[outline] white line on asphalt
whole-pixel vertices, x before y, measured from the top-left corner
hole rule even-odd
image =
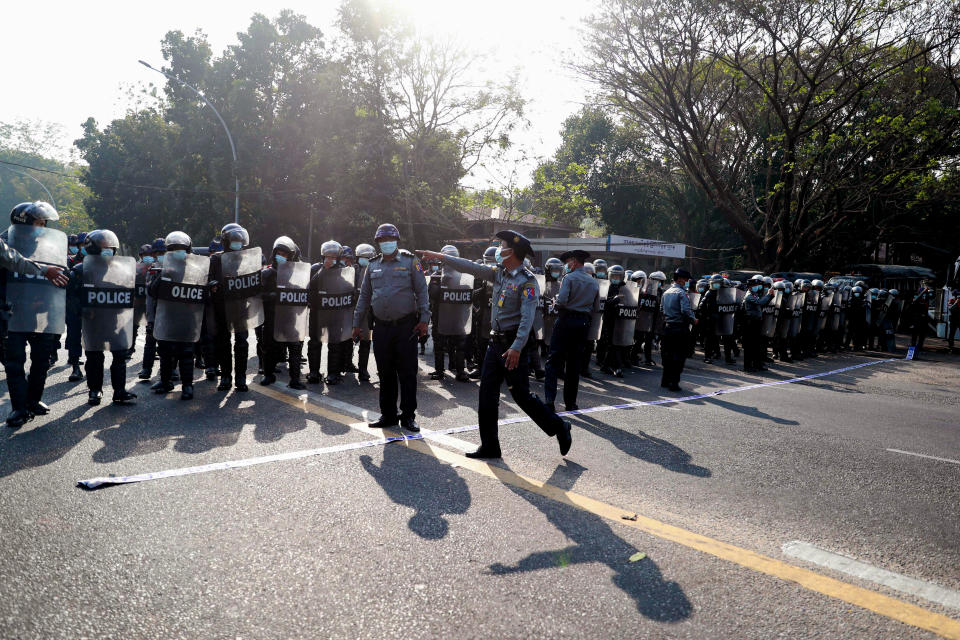
[[[901,592],[911,594],[942,605],[960,610],[960,592],[946,588],[931,582],[920,580],[873,566],[843,555],[824,550],[803,541],[792,541],[781,545],[785,555],[803,560],[892,588]]]
[[[929,459],[950,463],[956,464],[960,465],[960,460],[956,460],[952,459],[934,456],[923,454],[895,449],[888,448],[886,451],[892,452],[924,458]]]

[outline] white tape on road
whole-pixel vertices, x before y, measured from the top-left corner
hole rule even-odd
[[[897,453],[928,459],[960,465],[960,460],[957,460],[929,455],[889,448],[885,451]]]
[[[946,588],[931,582],[916,579],[867,564],[846,556],[821,549],[811,544],[800,541],[792,541],[782,545],[782,550],[785,555],[803,560],[853,576],[860,578],[949,607],[960,610],[960,592]]]

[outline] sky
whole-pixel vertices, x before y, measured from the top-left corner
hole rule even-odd
[[[102,125],[123,114],[128,106],[125,87],[164,82],[164,78],[136,63],[139,58],[161,67],[160,42],[168,30],[178,29],[188,33],[203,29],[216,55],[236,40],[236,32],[245,30],[256,11],[273,18],[285,7],[302,14],[326,33],[331,33],[339,0],[314,1],[234,0],[226,3],[168,0],[162,3],[124,2],[24,2],[6,3],[0,12],[8,34],[0,40],[0,76],[4,85],[4,99],[0,100],[0,123],[24,119],[58,123],[64,127],[63,147],[48,155],[62,156],[81,132],[81,123],[91,115]],[[521,184],[526,183],[538,157],[549,157],[559,144],[562,121],[586,102],[590,88],[563,64],[579,52],[581,22],[597,5],[584,0],[380,0],[402,9],[424,35],[456,39],[471,50],[491,55],[485,70],[486,76],[505,76],[513,70],[519,71],[521,93],[528,99],[529,129],[514,134],[515,148],[506,161],[492,168],[477,168],[463,183],[469,187],[493,186],[508,179],[515,167]],[[522,153],[530,157],[525,163],[516,162]]]

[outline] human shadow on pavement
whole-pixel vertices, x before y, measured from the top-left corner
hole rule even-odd
[[[706,404],[713,404],[717,406],[728,410],[746,415],[761,420],[773,422],[782,425],[794,426],[799,425],[799,421],[777,417],[765,412],[754,406],[742,405],[722,400],[715,396],[701,399]]]
[[[453,468],[431,456],[409,451],[402,443],[390,443],[383,448],[383,460],[378,467],[369,455],[360,455],[360,462],[364,468],[382,488],[389,498],[396,503],[415,510],[408,523],[410,530],[422,538],[432,540],[441,539],[448,534],[449,524],[445,516],[449,514],[463,514],[470,508],[471,498],[466,482]]]
[[[556,568],[587,563],[604,563],[614,574],[612,582],[633,599],[639,612],[647,618],[661,622],[680,622],[692,614],[692,605],[680,585],[673,581],[665,580],[658,566],[649,556],[636,562],[629,560],[638,550],[615,534],[608,523],[599,516],[547,498],[505,482],[506,486],[538,509],[557,529],[575,543],[565,548],[531,553],[515,565],[493,564],[488,568],[491,574],[504,575]],[[556,468],[547,483],[569,491],[586,468],[567,460]],[[494,474],[502,473],[501,467],[490,465]]]
[[[710,469],[691,463],[692,455],[674,444],[641,431],[633,433],[600,421],[587,414],[576,415],[573,425],[607,440],[626,454],[649,463],[660,465],[667,470],[703,478],[711,477],[712,473]]]

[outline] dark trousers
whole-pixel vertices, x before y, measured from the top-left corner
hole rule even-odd
[[[549,436],[555,436],[563,424],[562,420],[529,391],[529,376],[527,348],[522,352],[517,367],[511,371],[506,369],[504,354],[510,347],[509,343],[492,340],[483,361],[480,382],[478,404],[478,417],[481,448],[499,449],[498,432],[498,414],[501,386],[505,380],[513,399],[524,412]]]
[[[147,371],[151,371],[157,354],[157,342],[153,334],[153,322],[147,322],[145,330],[145,337],[143,353],[143,369]]]
[[[157,342],[160,359],[160,377],[161,381],[169,383],[175,368],[179,370],[182,386],[192,385],[194,378],[194,351],[195,343],[175,342],[161,340]]]
[[[388,419],[396,418],[398,391],[400,398],[400,416],[413,418],[417,407],[416,393],[418,364],[418,340],[413,330],[416,325],[416,318],[412,316],[408,319],[393,325],[375,324],[373,331],[373,350],[379,376],[379,397],[381,414]]]
[[[320,372],[322,351],[322,344],[320,332],[311,330],[309,336],[309,340],[307,344],[307,358],[309,375],[315,376],[319,376]],[[269,371],[265,370],[265,373],[270,373]]]
[[[82,351],[81,335],[82,325],[82,320],[79,313],[67,313],[65,316],[66,332],[66,347],[68,351],[68,364],[73,365],[79,364]]]
[[[556,321],[551,341],[549,355],[547,359],[544,384],[545,399],[549,403],[555,402],[559,372],[564,371],[564,401],[566,406],[576,405],[577,399],[583,346],[591,323],[590,315],[561,314]]]
[[[216,358],[219,365],[221,377],[229,379],[234,372],[233,364],[235,360],[235,380],[245,382],[248,356],[248,331],[239,331],[233,334],[225,323],[218,326],[215,343]],[[231,334],[233,338],[233,353],[231,357]]]
[[[5,359],[4,363],[11,405],[14,410],[23,410],[41,401],[51,357],[56,350],[60,339],[59,335],[51,334],[16,332],[10,332],[5,339]],[[26,347],[29,342],[31,353],[31,364],[28,378],[25,372],[26,356]]]
[[[753,369],[759,369],[764,366],[765,352],[765,347],[760,333],[762,318],[747,318],[743,329],[742,340],[744,352],[744,368],[748,370]]]
[[[103,351],[86,351],[85,369],[88,389],[92,391],[102,391],[104,373],[105,355]],[[125,390],[126,380],[126,356],[128,350],[121,351],[111,351],[112,359],[110,368],[111,384],[114,393]]]
[[[371,340],[360,340],[358,347],[358,368],[359,372],[364,374],[368,373],[368,363],[371,350]]]
[[[689,330],[685,324],[668,324],[661,339],[662,377],[660,385],[670,387],[679,385],[680,377],[684,367],[690,338]]]
[[[263,368],[266,375],[269,375],[275,369],[277,364],[283,360],[286,353],[289,376],[291,382],[300,380],[301,376],[302,354],[303,343],[299,342],[292,342],[280,343],[268,338],[264,342],[263,348],[264,360]]]
[[[465,347],[466,337],[462,336],[446,336],[435,333],[433,334],[434,346],[434,360],[435,370],[442,373],[447,367],[451,372],[459,373],[464,372],[465,368]],[[448,360],[449,367],[445,366],[445,356]]]
[[[352,353],[352,340],[348,339],[337,343],[328,343],[327,350],[327,376],[338,377],[350,361]]]

